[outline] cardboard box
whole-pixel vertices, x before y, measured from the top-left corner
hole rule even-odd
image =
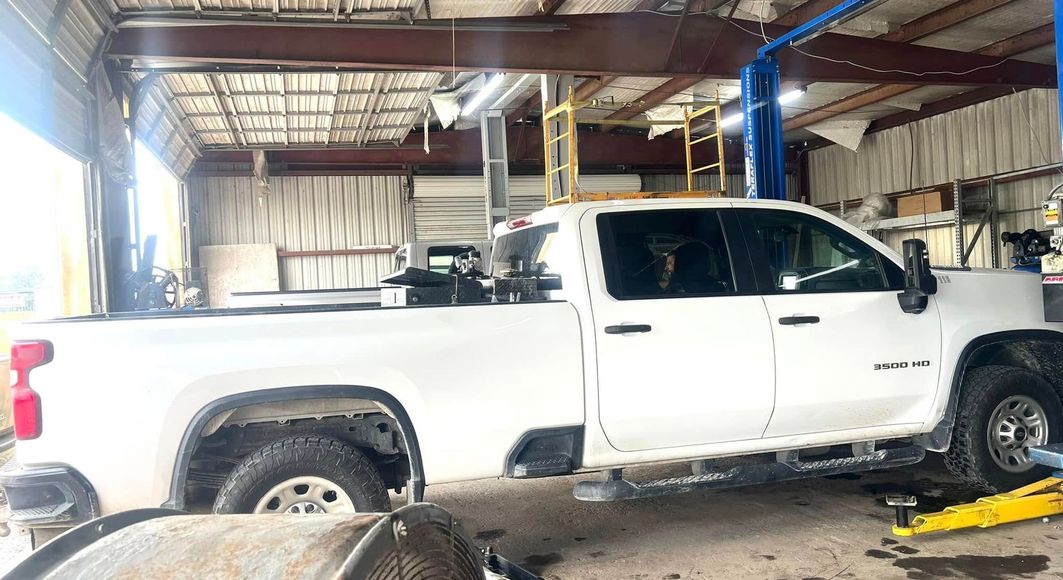
[[[897,198],[897,216],[901,217],[919,215],[944,211],[948,211],[954,209],[953,200],[953,196],[951,192],[925,192],[927,193],[915,194]]]

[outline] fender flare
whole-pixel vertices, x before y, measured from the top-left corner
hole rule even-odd
[[[960,391],[968,364],[979,349],[989,346],[1003,343],[1027,341],[1058,342],[1063,343],[1063,332],[1044,329],[1027,329],[996,332],[974,338],[966,345],[958,358],[950,387],[944,415],[931,432],[913,438],[914,443],[931,451],[942,452],[947,451],[951,442],[951,436],[955,423],[955,417],[957,413]]]
[[[416,433],[409,415],[401,403],[387,392],[371,387],[352,385],[309,385],[266,389],[234,394],[212,401],[199,410],[185,429],[175,458],[168,500],[160,507],[181,510],[185,508],[184,496],[190,462],[200,434],[209,421],[221,413],[237,408],[258,404],[310,399],[345,398],[365,399],[382,405],[394,414],[407,448],[410,466],[409,503],[423,501],[425,482],[422,460]]]

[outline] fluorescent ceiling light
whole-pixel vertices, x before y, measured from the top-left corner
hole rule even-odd
[[[781,106],[795,101],[805,94],[806,88],[802,87],[783,94],[776,99]],[[743,112],[738,112],[723,118],[720,123],[721,127],[726,127],[740,123],[744,117]]]
[[[723,118],[720,123],[721,127],[727,127],[741,122],[744,117],[743,113],[739,112],[728,116]]]
[[[780,105],[784,105],[792,102],[796,100],[802,96],[805,92],[805,88],[799,88],[794,90],[787,92],[781,95],[777,99]]]
[[[496,109],[503,108],[511,99],[516,93],[523,91],[527,88],[526,82],[531,76],[531,74],[524,74],[519,80],[508,88],[489,108],[492,109]]]
[[[470,101],[465,106],[461,112],[462,116],[468,116],[475,112],[478,108],[488,96],[498,89],[505,77],[504,73],[498,73],[486,81],[484,85]]]

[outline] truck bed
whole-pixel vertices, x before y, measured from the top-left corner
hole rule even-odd
[[[154,312],[85,316],[23,325],[16,330],[16,339],[51,341],[54,360],[32,371],[31,383],[41,400],[43,430],[40,438],[19,442],[19,459],[24,464],[67,463],[95,484],[105,512],[164,503],[170,498],[172,474],[184,440],[198,438],[199,432],[185,433],[215,402],[265,394],[282,398],[302,388],[374,389],[391,395],[414,427],[427,484],[502,476],[508,454],[522,435],[531,430],[584,424],[583,354],[579,319],[573,305],[560,301],[381,307],[338,305]],[[550,364],[541,364],[543,348],[550,349]],[[127,473],[112,488],[113,473]],[[152,467],[131,469],[130,460]],[[100,446],[108,446],[113,452],[99,453]]]
[[[284,306],[266,306],[260,307],[165,310],[107,313],[55,318],[23,323],[30,326],[46,324],[76,322],[95,322],[109,320],[147,320],[260,315],[293,314],[323,312],[344,312],[358,310],[382,310],[501,306],[510,306],[518,304],[564,302],[559,300],[537,300],[533,302],[514,303],[502,302],[493,303],[489,302],[456,304],[435,304],[382,307],[378,304],[312,304]]]

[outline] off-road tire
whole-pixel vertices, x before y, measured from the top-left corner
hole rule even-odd
[[[358,513],[390,512],[391,506],[390,497],[378,470],[360,450],[336,439],[317,436],[296,436],[274,442],[245,457],[230,474],[215,499],[214,512],[219,514],[252,513],[260,499],[274,486],[293,477],[316,476],[332,481],[348,493]]]
[[[987,435],[992,413],[1001,402],[1012,395],[1025,395],[1037,401],[1045,410],[1049,444],[1063,441],[1063,404],[1057,391],[1041,376],[1023,368],[1004,366],[984,366],[967,369],[964,376],[950,448],[945,454],[945,465],[952,475],[967,485],[992,493],[1006,492],[1049,476],[1052,471],[1049,467],[1038,465],[1022,473],[1011,473],[998,466],[991,455]]]

